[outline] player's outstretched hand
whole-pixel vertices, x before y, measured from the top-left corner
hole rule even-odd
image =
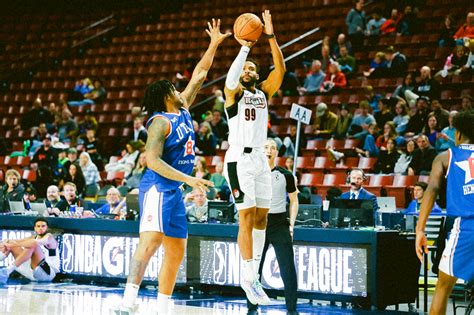
[[[200,188],[207,192],[209,191],[208,187],[214,187],[214,183],[208,180],[203,179],[194,177],[189,177],[189,178],[186,182],[186,184],[194,188]]]
[[[274,35],[274,33],[272,21],[271,15],[269,10],[265,10],[262,14],[262,16],[264,23],[264,33],[268,35]]]
[[[206,33],[210,36],[211,40],[211,42],[215,42],[219,44],[226,38],[232,35],[232,33],[228,32],[224,34],[223,35],[220,31],[220,23],[221,23],[220,19],[217,19],[217,22],[213,17],[212,21],[212,25],[211,22],[208,22],[208,29],[206,29]]]
[[[421,263],[423,263],[423,254],[426,253],[427,255],[428,251],[428,247],[427,240],[425,233],[420,231],[417,231],[416,234],[416,240],[415,245],[416,249],[416,253]]]
[[[237,38],[234,34],[234,38],[238,41],[241,46],[246,46],[250,48],[258,41],[248,41],[243,39]]]

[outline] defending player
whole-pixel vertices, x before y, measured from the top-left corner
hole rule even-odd
[[[264,23],[264,36],[268,38],[275,68],[269,75],[267,79],[257,86],[259,78],[258,67],[255,62],[246,59],[250,49],[256,43],[237,39],[242,46],[238,55],[230,67],[225,84],[225,94],[226,98],[225,109],[228,120],[229,130],[229,135],[228,139],[230,146],[226,153],[225,159],[224,174],[234,197],[236,206],[239,211],[239,225],[238,242],[241,255],[243,260],[241,285],[251,303],[262,305],[268,304],[269,300],[261,286],[257,274],[265,239],[265,231],[272,192],[270,170],[263,148],[267,138],[268,112],[268,100],[279,88],[282,82],[285,71],[284,59],[273,32],[273,27],[270,13],[267,9],[262,15]]]
[[[131,261],[130,270],[120,312],[126,313],[134,310],[137,293],[145,271],[151,257],[163,243],[164,249],[164,258],[159,275],[158,310],[166,315],[172,306],[170,299],[173,291],[179,266],[183,258],[186,246],[187,230],[185,209],[182,197],[180,186],[185,183],[192,187],[198,187],[207,190],[207,186],[212,186],[212,182],[190,176],[194,165],[195,154],[194,149],[195,138],[192,119],[188,109],[193,102],[204,81],[211,66],[218,46],[231,33],[221,34],[220,29],[220,21],[212,19],[212,26],[209,22],[207,32],[211,39],[208,49],[194,70],[190,81],[185,90],[181,93],[177,91],[171,82],[164,80],[156,81],[145,90],[144,107],[151,116],[147,122],[148,132],[148,137],[146,145],[146,154],[147,168],[140,183],[139,198],[141,215],[140,226],[140,241]]]
[[[430,314],[445,314],[449,296],[458,278],[468,281],[474,279],[474,174],[474,110],[457,113],[453,120],[453,124],[456,129],[455,136],[456,147],[452,148],[436,157],[433,163],[428,186],[424,196],[416,230],[416,252],[420,260],[423,261],[423,252],[428,252],[425,228],[427,220],[440,189],[443,175],[447,178],[446,196],[447,202],[447,215],[456,217],[455,222],[450,234],[448,242],[442,256],[439,267],[439,276],[431,307]]]

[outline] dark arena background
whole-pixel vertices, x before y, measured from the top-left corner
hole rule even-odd
[[[426,227],[429,249],[421,264],[415,252],[415,227],[434,158],[455,146],[453,116],[473,109],[474,71],[474,2],[465,0],[389,1],[314,0],[118,1],[0,0],[0,314],[129,314],[115,310],[120,305],[132,258],[138,244],[140,220],[152,220],[140,215],[139,183],[147,167],[146,144],[149,113],[142,107],[146,87],[158,80],[170,80],[180,93],[187,87],[196,66],[210,44],[207,21],[220,18],[220,32],[232,32],[235,19],[243,13],[253,13],[262,19],[262,12],[270,10],[276,39],[285,59],[286,71],[280,89],[268,98],[268,137],[276,141],[278,153],[274,164],[296,175],[299,209],[294,225],[293,248],[298,290],[297,311],[288,314],[428,314],[438,277],[438,265],[454,220],[446,214],[446,182],[442,186]],[[232,35],[219,45],[209,72],[189,111],[195,125],[195,164],[192,175],[215,183],[201,203],[190,185],[182,187],[188,225],[186,253],[177,274],[173,314],[287,314],[284,288],[275,248],[269,246],[261,272],[261,282],[272,303],[250,312],[241,285],[241,255],[237,244],[238,216],[234,204],[234,193],[223,177],[224,157],[229,146],[224,87],[226,75],[241,46]],[[36,217],[45,217],[58,249],[47,252],[57,274],[51,282],[37,281],[36,274],[10,269],[16,260],[8,245],[33,236]],[[162,248],[151,258],[138,294],[136,314],[162,314],[156,305],[158,274],[163,261]],[[470,314],[473,306],[473,283],[459,279],[449,297],[447,314]],[[263,34],[248,54],[258,65],[260,82],[266,79],[274,68],[269,39]],[[364,192],[374,194],[374,203],[336,201],[354,186],[351,171],[355,168],[362,171]],[[30,247],[18,246],[33,257]]]

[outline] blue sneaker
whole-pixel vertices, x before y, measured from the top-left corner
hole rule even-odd
[[[0,285],[5,284],[7,283],[9,276],[6,268],[0,268]]]

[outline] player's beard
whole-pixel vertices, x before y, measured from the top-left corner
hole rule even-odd
[[[251,78],[250,80],[246,82],[245,80],[241,80],[241,84],[247,89],[249,89],[255,87],[257,80],[255,78]]]

